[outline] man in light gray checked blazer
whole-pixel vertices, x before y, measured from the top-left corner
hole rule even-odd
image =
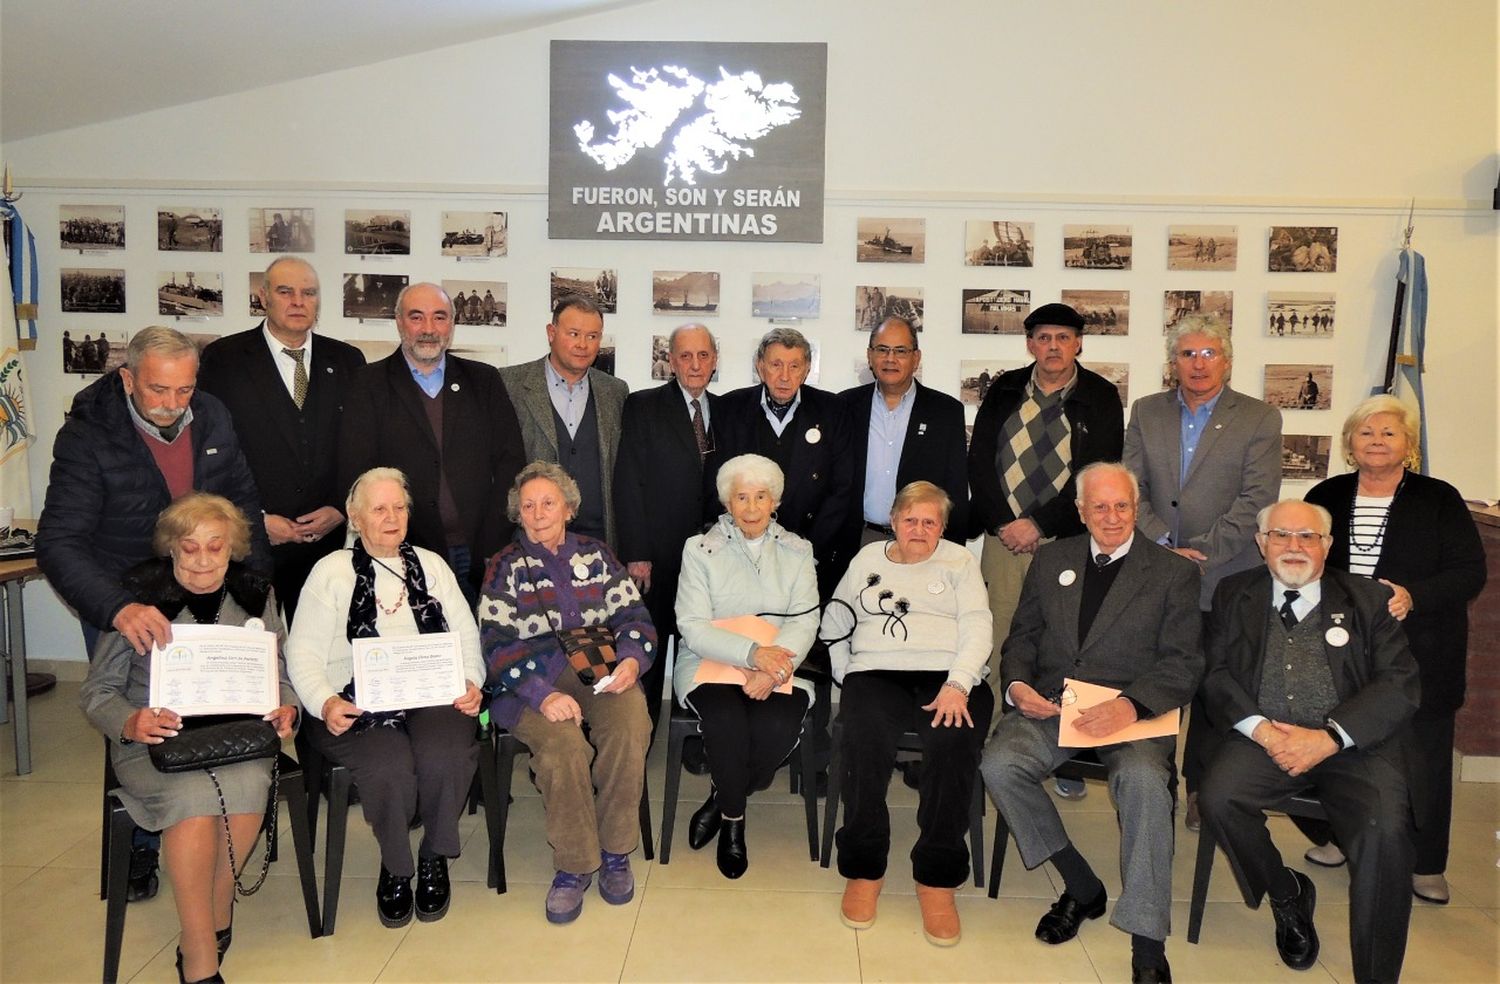
[[[981,770],[986,786],[1013,832],[1023,862],[1029,870],[1050,859],[1065,881],[1065,891],[1037,925],[1036,936],[1055,945],[1074,938],[1082,921],[1103,915],[1107,900],[1104,885],[1070,841],[1053,801],[1041,786],[1047,775],[1077,750],[1058,746],[1060,703],[1071,698],[1064,677],[1121,690],[1121,696],[1083,709],[1077,727],[1094,738],[1106,739],[1132,723],[1185,706],[1197,688],[1203,671],[1198,604],[1199,573],[1195,564],[1152,541],[1135,528],[1140,488],[1130,471],[1117,463],[1094,463],[1077,473],[1078,509],[1089,533],[1043,545],[1030,566],[1000,664],[1005,715],[983,754]],[[1110,923],[1132,936],[1134,980],[1171,980],[1164,947],[1170,926],[1175,736],[1106,744],[1098,749],[1119,814],[1122,894],[1116,902]]]

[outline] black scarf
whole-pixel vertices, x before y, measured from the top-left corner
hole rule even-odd
[[[122,576],[122,584],[137,602],[157,607],[168,620],[174,620],[188,603],[190,593],[177,582],[173,573],[173,564],[170,558],[154,558],[143,562],[128,570]],[[263,617],[271,586],[269,580],[237,561],[230,561],[225,575],[223,592],[251,617]]]
[[[364,547],[362,541],[356,538],[352,550],[352,564],[355,574],[355,584],[349,607],[346,635],[347,640],[378,637],[376,626],[377,610],[375,560]],[[449,631],[440,602],[427,591],[424,573],[414,548],[404,540],[397,549],[404,569],[400,575],[406,587],[406,597],[420,633],[425,634]],[[351,731],[361,731],[374,726],[398,727],[403,725],[406,711],[398,710],[385,712],[366,712],[351,726]],[[357,705],[352,677],[339,696]]]

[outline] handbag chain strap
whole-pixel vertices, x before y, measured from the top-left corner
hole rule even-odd
[[[248,897],[257,893],[267,878],[271,854],[268,840],[260,872],[253,886],[247,889],[241,883],[241,871],[236,859],[232,835],[228,819],[227,806],[219,781],[213,769],[206,769],[207,773],[213,783],[218,797],[236,894],[242,897]],[[272,758],[273,766],[268,808],[269,814],[269,826],[263,824],[262,829],[275,830],[277,826],[279,762],[279,755]],[[259,830],[248,854],[253,854],[260,838]]]

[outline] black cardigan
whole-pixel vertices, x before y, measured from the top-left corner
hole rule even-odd
[[[1421,675],[1421,714],[1440,715],[1452,714],[1465,702],[1468,623],[1467,604],[1478,595],[1486,582],[1486,561],[1482,542],[1467,508],[1456,489],[1440,480],[1409,471],[1391,506],[1375,577],[1403,586],[1412,595],[1413,609],[1402,624]],[[1311,488],[1304,499],[1330,511],[1334,541],[1326,563],[1333,568],[1349,570],[1349,527],[1357,485],[1357,472],[1332,477]]]

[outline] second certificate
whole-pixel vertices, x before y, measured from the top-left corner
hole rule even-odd
[[[457,633],[445,632],[411,636],[355,639],[352,643],[354,667],[355,701],[361,709],[369,711],[390,711],[448,704],[463,695],[466,689]]]

